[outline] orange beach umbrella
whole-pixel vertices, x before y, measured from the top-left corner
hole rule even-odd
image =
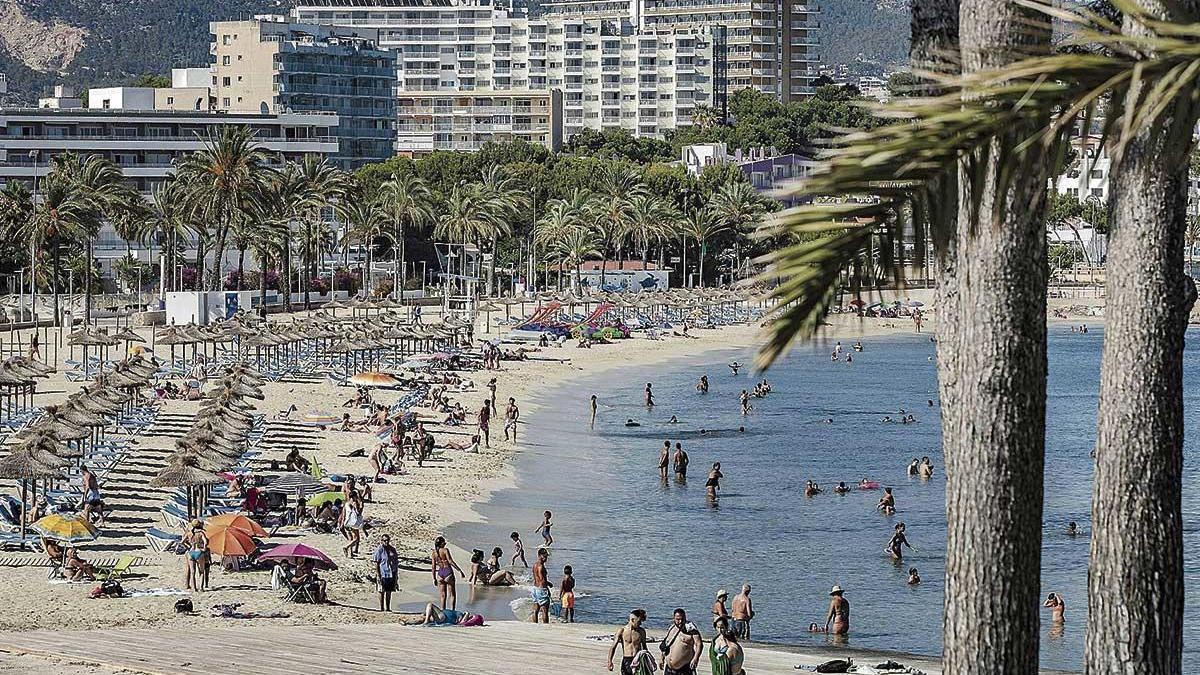
[[[206,533],[210,526],[215,530],[220,529],[234,529],[239,530],[253,537],[264,537],[268,536],[268,532],[259,524],[254,520],[242,514],[230,513],[210,517],[206,523]]]
[[[208,548],[211,552],[223,556],[247,556],[257,548],[250,535],[241,530],[227,527],[221,528],[213,528],[209,526],[205,528],[205,533],[208,538]]]

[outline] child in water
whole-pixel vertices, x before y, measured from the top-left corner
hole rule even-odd
[[[552,515],[550,510],[544,512],[543,521],[535,532],[541,534],[543,538],[543,546],[548,547],[554,543],[553,537],[551,535],[551,529],[552,525],[551,520]]]
[[[515,566],[516,561],[519,559],[525,568],[529,567],[525,557],[523,544],[520,538],[519,533],[515,531],[511,533],[510,537],[514,543],[513,555],[509,565]]]

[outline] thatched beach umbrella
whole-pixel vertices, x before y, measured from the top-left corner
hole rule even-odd
[[[21,501],[20,532],[21,544],[23,548],[26,531],[26,523],[28,519],[28,498],[29,494],[27,481],[32,482],[33,486],[33,493],[36,494],[36,480],[41,479],[54,479],[61,478],[62,474],[58,467],[39,461],[32,453],[18,449],[0,460],[0,478],[16,479],[20,481],[21,489]]]

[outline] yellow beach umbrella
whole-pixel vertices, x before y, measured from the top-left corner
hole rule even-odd
[[[57,513],[43,517],[32,525],[33,530],[49,539],[71,544],[83,542],[94,541],[99,535],[99,531],[89,522],[76,518],[67,518]]]

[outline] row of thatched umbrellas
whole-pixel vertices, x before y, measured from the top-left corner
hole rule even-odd
[[[3,402],[0,406],[0,420],[7,420],[17,408],[32,406],[33,397],[37,380],[49,377],[55,370],[53,366],[34,360],[19,357],[15,357],[0,365],[0,394],[3,398]]]
[[[153,487],[186,488],[187,514],[189,519],[203,511],[208,486],[224,482],[217,474],[235,467],[244,453],[247,437],[253,423],[254,405],[246,399],[262,400],[264,380],[258,371],[246,364],[231,366],[201,403],[192,427],[186,434],[175,442],[175,449],[168,459],[167,466],[159,472],[151,482]]]
[[[627,318],[630,309],[660,317],[672,311],[711,312],[713,308],[753,301],[755,296],[750,292],[715,288],[711,289],[696,288],[634,293],[630,292],[598,292],[582,295],[548,292],[538,294],[532,299],[504,297],[484,302],[477,306],[476,311],[485,313],[486,325],[490,326],[490,315],[503,309],[507,319],[511,318],[512,307],[519,304],[521,315],[525,316],[525,304],[534,302],[539,309],[543,304],[557,302],[569,307],[582,306],[586,313],[591,305],[609,304],[619,311],[622,319]]]
[[[134,403],[137,390],[147,385],[159,367],[153,360],[134,356],[122,362],[73,394],[61,405],[47,406],[39,418],[15,434],[8,445],[10,452],[0,460],[0,477],[20,480],[22,505],[21,522],[21,536],[24,541],[28,499],[37,494],[38,480],[43,481],[44,490],[52,482],[66,477],[63,469],[83,462],[89,440],[94,443],[100,439],[105,428]]]

